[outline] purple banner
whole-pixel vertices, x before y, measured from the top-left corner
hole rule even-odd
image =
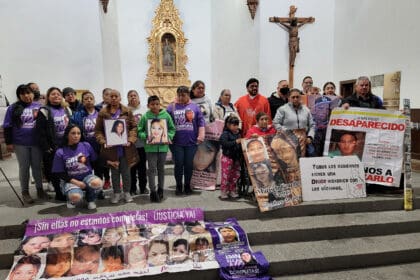
[[[128,224],[149,224],[170,223],[188,221],[204,220],[203,210],[199,208],[184,208],[182,209],[171,209],[149,210],[130,211],[111,213],[88,215],[72,217],[56,218],[37,220],[31,220],[26,227],[25,236],[33,236],[75,231],[83,229],[98,228],[110,228],[117,227]]]

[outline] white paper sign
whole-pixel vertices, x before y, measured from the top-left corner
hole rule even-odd
[[[303,201],[310,201],[332,199],[336,199],[355,198],[366,197],[365,178],[364,167],[357,156],[344,156],[334,158],[322,157],[300,158],[300,166],[302,182],[302,191]]]

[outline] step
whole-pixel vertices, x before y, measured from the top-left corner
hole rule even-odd
[[[376,279],[385,280],[418,280],[420,271],[420,261],[415,263],[411,263],[394,265],[386,266],[381,266],[369,268],[357,269],[329,272],[319,273],[315,273],[300,275],[292,276],[278,277],[278,279],[287,280],[326,280],[349,279],[367,279],[378,280]]]
[[[417,262],[420,258],[420,233],[410,233],[387,236],[380,236],[318,241],[283,244],[273,244],[253,246],[253,251],[262,251],[270,263],[270,275],[279,276],[308,273],[332,271],[337,270],[361,268],[384,265],[392,265],[403,263]]]
[[[247,220],[241,220],[240,224],[248,235],[249,242],[252,246],[258,245],[323,240],[328,240],[372,236],[387,235],[407,233],[420,232],[420,210],[406,211],[401,210],[399,211],[371,212],[342,214],[298,217],[290,218],[280,218],[276,219],[266,218]]]
[[[218,199],[219,191],[197,191],[194,195],[183,198],[176,197],[174,194],[174,187],[169,187],[165,192],[165,198],[163,202],[158,204],[154,203],[150,203],[148,195],[143,195],[134,197],[134,202],[125,204],[111,205],[107,199],[97,201],[98,208],[95,210],[90,210],[82,208],[72,209],[67,209],[64,203],[51,201],[43,202],[38,202],[30,206],[21,207],[13,196],[2,209],[0,222],[0,239],[14,238],[23,235],[24,229],[23,222],[28,219],[35,219],[73,216],[77,215],[114,212],[153,209],[196,207],[204,207],[206,221],[223,221],[228,218],[235,217],[240,220],[285,218],[348,213],[373,212],[403,210],[403,199],[402,195],[371,195],[366,198],[350,199],[330,200],[311,202],[305,202],[300,205],[262,213],[258,209],[256,203],[245,199],[240,199],[236,201],[221,201]],[[420,196],[415,196],[414,201],[414,208],[420,204]]]

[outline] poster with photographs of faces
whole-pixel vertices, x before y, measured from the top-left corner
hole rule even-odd
[[[146,140],[147,145],[148,144],[168,144],[169,142],[168,134],[167,121],[166,119],[161,119],[156,118],[156,119],[147,119],[148,136]]]
[[[35,220],[28,223],[24,238],[15,253],[15,260],[7,279],[12,280],[27,279],[18,277],[23,274],[30,275],[30,279],[48,279],[52,278],[77,279],[83,274],[83,279],[119,279],[134,276],[159,274],[165,272],[173,272],[186,271],[193,269],[214,269],[219,267],[214,257],[211,235],[207,230],[203,220],[204,215],[201,209],[193,208],[177,209],[149,210],[88,215],[65,218]],[[197,250],[201,254],[194,259],[194,254]]]
[[[261,136],[257,138],[246,139],[241,142],[244,156],[248,171],[260,211],[263,212],[285,207],[297,205],[302,202],[302,194],[299,158],[305,154],[305,146],[306,132],[301,129],[297,130],[292,130],[280,131],[273,135]]]

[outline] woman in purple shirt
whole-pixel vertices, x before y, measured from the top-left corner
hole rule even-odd
[[[186,195],[190,195],[192,192],[190,185],[190,181],[192,176],[193,159],[197,149],[197,144],[203,143],[205,130],[205,121],[201,111],[197,104],[191,102],[189,92],[189,88],[185,86],[180,86],[177,90],[177,100],[166,108],[173,120],[176,128],[176,132],[171,147],[175,163],[174,170],[176,182],[176,195],[181,195],[183,190],[182,183],[183,175],[184,177],[184,191]]]
[[[30,88],[25,85],[19,85],[16,91],[18,101],[11,106],[8,107],[3,124],[7,148],[10,152],[15,151],[19,166],[19,177],[23,199],[26,203],[30,204],[34,202],[29,192],[29,169],[31,167],[37,190],[37,197],[41,199],[48,199],[47,194],[43,191],[42,180],[42,172],[40,163],[42,160],[42,152],[38,144],[35,129],[38,112],[41,105],[37,102],[33,101],[34,95]]]
[[[88,204],[88,209],[95,209],[96,192],[100,190],[103,184],[100,178],[92,174],[92,169],[91,162],[96,160],[97,156],[90,144],[87,142],[80,142],[81,136],[81,130],[77,125],[71,124],[65,129],[64,136],[64,146],[56,151],[53,162],[52,172],[58,175],[61,181],[61,188],[62,192],[67,198],[67,208],[74,208],[83,198],[85,191]]]
[[[56,150],[62,146],[64,132],[69,122],[72,112],[68,106],[64,105],[62,93],[60,89],[56,87],[52,87],[48,89],[46,99],[46,105],[41,107],[36,126],[39,138],[39,142],[43,155],[44,173],[47,180],[52,183],[56,194],[54,199],[61,201],[66,201],[65,196],[61,193],[60,186],[60,180],[55,175],[51,173],[53,159]]]

